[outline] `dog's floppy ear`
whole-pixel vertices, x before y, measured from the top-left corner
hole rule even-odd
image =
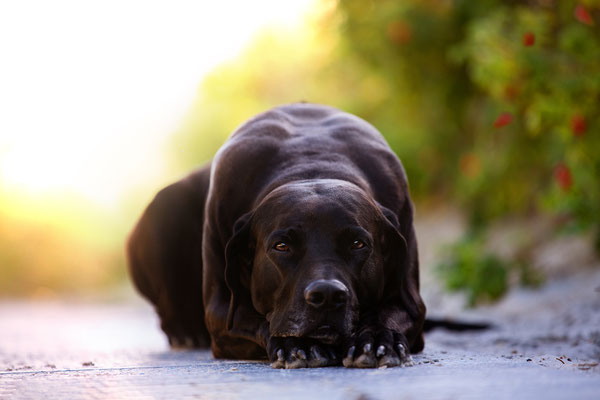
[[[416,321],[423,319],[425,314],[425,306],[419,294],[418,263],[418,255],[416,241],[412,224],[412,209],[410,209],[410,218],[403,218],[402,223],[395,213],[389,209],[378,204],[382,213],[385,218],[383,222],[384,228],[384,239],[383,243],[385,280],[384,298],[400,298],[406,311]]]
[[[244,331],[242,326],[244,319],[255,315],[256,313],[252,305],[250,290],[250,281],[254,252],[254,244],[251,235],[251,223],[254,212],[250,212],[245,214],[236,221],[233,230],[233,234],[226,246],[225,252],[226,257],[225,278],[226,283],[231,293],[230,302],[227,319],[227,329],[231,331]]]

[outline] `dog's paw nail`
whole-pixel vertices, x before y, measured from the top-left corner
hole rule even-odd
[[[351,346],[348,350],[347,357],[352,358],[354,357],[355,352],[356,348],[355,346]]]
[[[298,348],[292,348],[292,349],[289,354],[290,355],[292,359],[297,359],[299,358],[297,352],[298,352]]]
[[[362,350],[362,354],[359,355],[353,363],[353,367],[364,368],[373,368],[377,366],[377,360],[373,353],[372,343],[368,343],[363,346]]]
[[[308,367],[320,367],[329,365],[332,363],[332,359],[328,359],[322,352],[319,346],[313,345],[310,349],[310,356],[308,362]]]
[[[283,349],[278,349],[276,353],[277,357],[277,360],[276,360],[271,363],[271,367],[274,368],[280,369],[281,368],[285,368],[284,353]]]
[[[323,356],[320,351],[318,346],[314,345],[310,347],[310,353],[312,358],[317,359],[323,358]]]
[[[306,360],[307,358],[306,353],[301,349],[300,349],[296,351],[296,357],[302,360]]]
[[[412,358],[408,352],[406,348],[402,343],[398,343],[396,346],[398,354],[399,354],[400,358],[400,365],[404,367],[406,366],[410,366],[414,365]]]
[[[385,353],[385,346],[381,345],[377,348],[376,356],[379,357],[383,356]]]
[[[304,368],[308,366],[306,359],[306,353],[302,350],[294,347],[290,353],[290,357],[285,363],[285,369],[291,369]]]
[[[353,360],[356,348],[355,346],[351,346],[348,350],[347,355],[342,361],[343,366],[347,368],[353,367]]]
[[[278,361],[284,361],[284,353],[283,349],[278,349],[276,353]]]
[[[395,346],[397,347],[397,351],[401,358],[405,358],[407,354],[405,346],[401,343],[399,343]]]
[[[319,347],[315,345],[312,345],[310,349],[310,357],[313,361],[315,363],[321,363],[326,361],[326,358],[322,353]]]

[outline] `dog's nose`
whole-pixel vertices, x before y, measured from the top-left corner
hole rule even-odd
[[[349,291],[347,287],[343,283],[338,280],[333,279],[331,280],[320,279],[312,282],[305,288],[304,295],[305,301],[314,308],[322,309],[333,308],[337,308],[345,304],[347,300]]]

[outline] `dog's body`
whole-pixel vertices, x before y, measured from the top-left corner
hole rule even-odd
[[[410,359],[406,351],[417,352],[423,349],[422,332],[425,308],[419,294],[417,245],[412,223],[413,209],[403,168],[378,131],[363,120],[329,107],[310,104],[294,104],[273,109],[250,120],[235,131],[209,165],[161,191],[146,210],[131,236],[128,245],[130,271],[138,288],[156,307],[162,326],[172,345],[210,346],[216,357],[245,359],[270,358],[273,366],[289,368],[340,364],[351,367],[395,366]]]

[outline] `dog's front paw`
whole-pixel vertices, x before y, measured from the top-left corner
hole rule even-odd
[[[346,355],[342,362],[344,366],[350,368],[367,368],[405,366],[409,366],[413,365],[411,357],[409,353],[406,339],[402,334],[396,333],[389,330],[383,330],[376,333],[372,330],[365,330],[354,337],[346,347],[347,349]]]
[[[270,360],[272,368],[283,368],[287,369],[302,368],[310,368],[321,367],[340,364],[340,360],[335,349],[331,346],[316,342],[315,340],[303,338],[291,337],[271,337],[267,347],[267,352]]]

